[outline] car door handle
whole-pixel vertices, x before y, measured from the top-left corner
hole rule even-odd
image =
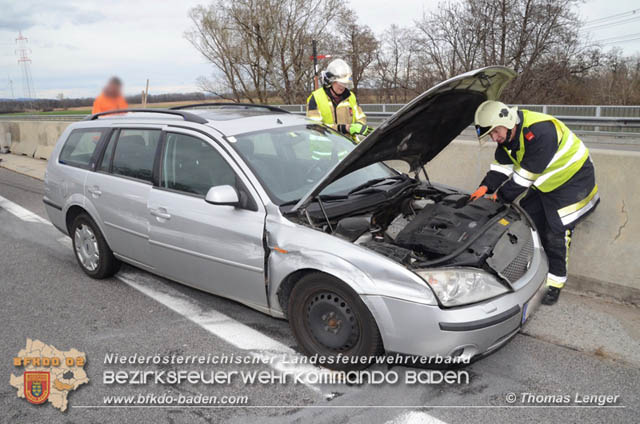
[[[102,193],[99,187],[100,186],[93,186],[87,189],[87,191],[92,194],[92,196],[96,198],[100,196],[101,196]]]
[[[168,220],[171,218],[171,214],[168,213],[166,209],[161,207],[162,208],[154,209],[149,209],[151,215],[156,216],[156,217]]]

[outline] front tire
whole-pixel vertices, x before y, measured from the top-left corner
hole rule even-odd
[[[70,230],[74,253],[77,261],[83,271],[89,276],[95,279],[104,279],[112,276],[119,270],[121,263],[114,256],[99,228],[87,213],[81,213],[74,220]]]
[[[365,357],[370,358],[384,353],[382,340],[375,320],[366,306],[356,293],[342,281],[323,273],[313,273],[305,276],[293,287],[288,304],[288,318],[291,329],[303,352],[308,355],[316,355],[335,358],[324,365],[334,370],[363,369],[369,366],[369,362],[345,363],[338,361],[338,355],[349,357]]]

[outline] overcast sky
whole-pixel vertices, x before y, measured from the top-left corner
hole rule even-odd
[[[16,97],[23,96],[22,80],[17,61],[15,40],[20,30],[28,38],[32,61],[31,70],[37,96],[54,98],[60,92],[67,97],[96,96],[110,75],[119,75],[125,81],[125,94],[139,93],[144,87],[146,78],[150,78],[150,93],[185,92],[197,90],[196,77],[210,75],[213,70],[182,35],[191,27],[187,14],[190,7],[207,2],[200,0],[169,1],[165,0],[91,1],[58,0],[54,1],[0,0],[0,97],[10,97],[9,78],[13,81],[13,90]],[[350,5],[357,13],[360,22],[368,25],[378,34],[393,23],[403,26],[409,25],[424,13],[437,8],[438,0],[406,0],[395,2],[384,0],[351,0]],[[587,21],[640,8],[638,0],[587,0],[580,6],[580,14]],[[640,20],[597,29],[590,34],[592,41],[640,33]],[[619,45],[627,55],[640,53],[640,39]]]

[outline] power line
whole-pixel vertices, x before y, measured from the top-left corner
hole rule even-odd
[[[614,41],[610,42],[602,43],[602,45],[606,45],[619,44],[625,43],[633,41],[640,40],[640,37],[634,37],[636,38],[632,38],[618,41]]]
[[[601,39],[594,42],[599,43],[606,42],[604,43],[614,42],[619,39],[624,39],[630,37],[640,36],[640,33],[636,33],[632,34],[628,34],[612,37]]]
[[[635,9],[630,11],[619,13],[605,17],[600,18],[585,22],[585,26],[587,26],[605,21],[616,18],[623,17],[627,15],[633,14],[637,13],[640,9]]]
[[[623,24],[635,21],[640,20],[640,16],[634,16],[632,17],[631,17],[616,21],[608,23],[605,23],[589,27],[585,27],[581,28],[581,31],[591,31],[609,27]]]

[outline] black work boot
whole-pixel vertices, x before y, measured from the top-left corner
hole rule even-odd
[[[543,299],[542,300],[542,304],[548,305],[552,305],[556,303],[559,297],[561,290],[560,288],[549,286],[547,291]]]

